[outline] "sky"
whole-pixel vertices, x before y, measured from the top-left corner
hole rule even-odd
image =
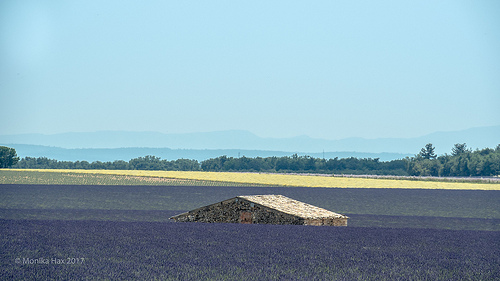
[[[261,137],[289,137],[305,135],[316,138],[339,139],[350,137],[376,138],[397,137],[405,138],[422,136],[437,131],[451,131],[500,124],[500,1],[225,1],[34,1],[2,0],[0,7],[0,134],[84,132],[115,130],[179,133],[231,130],[247,130]]]

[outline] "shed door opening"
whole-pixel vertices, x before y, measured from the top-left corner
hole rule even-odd
[[[252,224],[252,213],[250,212],[241,212],[240,217],[240,223],[245,224]]]

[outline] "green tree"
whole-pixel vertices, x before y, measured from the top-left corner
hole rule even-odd
[[[457,143],[457,145],[456,143],[452,149],[452,156],[457,156],[464,153],[470,152],[470,151],[467,147],[466,143],[461,144]]]
[[[438,156],[435,153],[435,148],[431,143],[427,143],[424,148],[422,148],[418,156],[419,156],[425,159],[434,159]]]
[[[161,166],[162,162],[161,163],[161,158],[151,155],[146,155],[148,156],[135,158],[130,160],[129,163],[131,169],[140,170],[163,170]]]
[[[6,146],[0,146],[0,168],[6,168],[10,167],[15,164],[19,161],[19,157],[17,157],[17,154],[14,148],[4,147]]]

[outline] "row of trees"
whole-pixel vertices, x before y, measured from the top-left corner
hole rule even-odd
[[[407,163],[407,171],[408,175],[417,176],[463,176],[467,177],[472,176],[496,176],[500,175],[500,144],[494,149],[489,148],[479,149],[473,151],[467,147],[465,143],[461,144],[457,144],[453,147],[451,155],[445,154],[441,156],[437,156],[434,152],[434,148],[432,144],[428,144],[414,157],[406,159]]]
[[[250,158],[244,156],[238,158],[222,156],[205,160],[200,163],[196,160],[181,159],[169,161],[153,156],[147,156],[132,159],[128,162],[121,160],[110,162],[103,162],[97,161],[90,163],[86,161],[59,161],[42,157],[37,158],[31,157],[26,157],[19,160],[14,149],[0,146],[0,167],[52,169],[97,169],[138,170],[222,171],[276,172],[294,172],[348,174],[397,175],[422,176],[500,176],[500,144],[494,149],[489,148],[473,150],[469,149],[466,144],[455,144],[450,155],[446,154],[438,157],[435,153],[435,148],[429,142],[416,156],[390,161],[381,161],[377,158],[340,158],[326,159],[295,155],[282,157]]]
[[[144,157],[134,158],[127,162],[122,160],[118,160],[111,162],[107,162],[95,161],[91,163],[84,161],[78,161],[74,162],[68,161],[60,161],[43,157],[36,158],[32,157],[26,157],[21,159],[16,165],[12,166],[14,168],[58,169],[93,169],[116,170],[162,170],[185,171],[195,171],[200,170],[200,163],[196,160],[181,159],[169,161],[153,156],[146,156]]]
[[[430,142],[415,156],[402,159],[382,162],[377,158],[365,158],[361,159],[357,158],[329,159],[313,158],[309,156],[299,156],[295,153],[292,157],[245,158],[247,157],[236,158],[223,156],[201,162],[201,169],[205,171],[248,171],[271,172],[300,172],[346,174],[400,175],[415,176],[462,176],[466,177],[473,176],[500,176],[500,144],[494,149],[489,148],[473,150],[469,149],[466,144],[455,144],[450,155],[446,154],[438,157],[435,153],[435,148]]]
[[[406,175],[406,160],[394,160],[385,162],[379,161],[379,158],[347,158],[339,159],[338,157],[331,159],[315,158],[308,156],[299,156],[295,154],[290,157],[286,156],[285,157],[249,158],[245,157],[237,158],[223,156],[202,161],[201,165],[201,169],[205,171],[243,171],[266,172],[297,172],[320,173],[338,173],[359,174]]]

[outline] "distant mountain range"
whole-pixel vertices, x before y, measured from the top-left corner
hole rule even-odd
[[[416,154],[428,143],[432,143],[435,147],[438,154],[450,153],[452,146],[457,143],[467,143],[468,147],[475,149],[489,147],[493,148],[500,143],[500,126],[489,126],[449,132],[438,132],[415,138],[382,138],[376,139],[350,138],[338,140],[317,139],[304,136],[288,138],[265,138],[259,137],[247,131],[236,130],[212,132],[177,134],[167,134],[152,132],[104,131],[97,132],[52,134],[53,135],[36,134],[0,135],[0,145],[14,147],[21,157],[27,156],[38,157],[43,156],[55,159],[73,161],[77,160],[96,161],[128,160],[132,158],[148,155],[153,155],[171,160],[181,158],[202,160],[225,155],[234,157],[243,156],[249,157],[288,156],[294,153],[316,157],[323,157],[323,150],[325,158],[340,157],[379,158],[384,161],[394,159],[402,158]]]

